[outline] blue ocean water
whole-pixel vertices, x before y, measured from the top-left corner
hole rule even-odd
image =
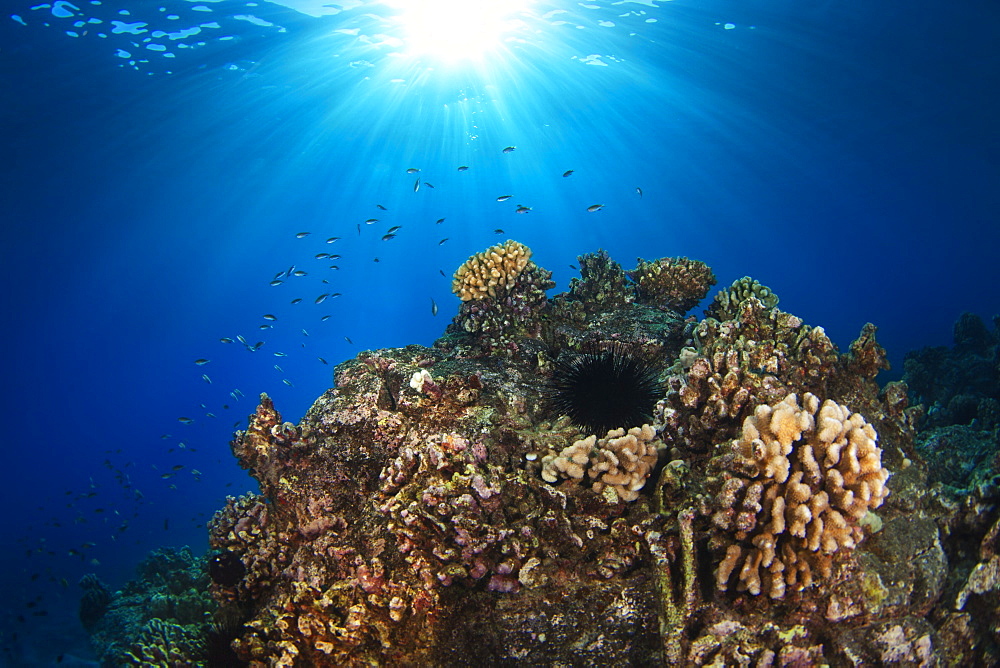
[[[410,50],[402,3],[118,1],[7,3],[0,24],[3,150],[0,166],[6,419],[3,506],[7,508],[0,588],[6,598],[0,617],[1,665],[42,665],[90,658],[76,614],[79,578],[89,571],[120,587],[146,552],[163,544],[206,548],[205,522],[226,498],[255,488],[228,451],[227,442],[266,391],[287,420],[296,421],[332,382],[333,366],[365,349],[433,342],[458,308],[450,274],[470,255],[509,237],[525,243],[565,290],[578,255],[604,248],[628,270],[638,257],[688,256],[710,264],[722,285],[749,274],[777,292],[782,308],[824,328],[842,349],[871,321],[895,366],[883,379],[899,378],[903,353],[927,345],[949,345],[953,322],[966,310],[988,318],[1000,312],[1000,133],[1000,6],[993,2],[608,1],[509,3],[500,40],[482,59],[452,60]]]

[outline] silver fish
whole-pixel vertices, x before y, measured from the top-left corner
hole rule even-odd
[[[589,206],[587,209],[588,212],[596,212],[602,209],[604,205],[602,204],[596,204]]]
[[[512,198],[512,195],[503,195],[496,198],[497,203],[498,202],[503,202],[508,200]]]
[[[299,239],[305,238],[305,237],[310,235],[312,233],[308,232],[301,232],[296,234],[296,238]]]
[[[438,307],[434,299],[432,297],[431,299],[431,311],[433,316],[436,316],[438,313]]]
[[[516,146],[508,146],[503,149],[502,148],[502,153],[507,154],[511,153],[516,150]]]

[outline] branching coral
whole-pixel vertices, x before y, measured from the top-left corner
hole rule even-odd
[[[681,313],[686,312],[704,298],[708,291],[717,281],[711,269],[703,262],[689,259],[685,257],[669,258],[647,261],[640,258],[636,269],[626,273],[635,284],[636,294],[639,302],[666,307]]]
[[[542,478],[548,482],[554,483],[561,479],[583,480],[585,476],[593,481],[592,486],[595,492],[610,494],[610,501],[635,501],[657,461],[658,455],[657,445],[663,445],[657,438],[655,429],[648,425],[632,428],[627,432],[623,429],[610,430],[605,438],[599,439],[594,435],[578,440],[558,453],[549,453],[542,458]]]
[[[511,239],[504,243],[493,246],[480,253],[473,255],[455,271],[451,290],[464,301],[502,296],[513,287],[516,279],[528,265],[531,255],[530,248]]]
[[[821,402],[815,395],[806,393],[800,406],[796,393],[771,406],[761,404],[744,422],[741,436],[732,443],[733,455],[715,464],[730,471],[712,501],[711,518],[713,525],[724,532],[713,539],[717,548],[725,547],[725,555],[716,571],[716,586],[724,592],[735,572],[740,589],[755,595],[765,592],[772,598],[783,598],[786,588],[801,589],[810,586],[816,577],[830,577],[833,555],[852,551],[865,535],[859,522],[870,509],[879,507],[887,495],[888,471],[882,467],[875,429],[861,416],[832,401]]]

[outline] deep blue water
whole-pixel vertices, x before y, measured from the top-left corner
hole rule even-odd
[[[161,545],[206,546],[204,523],[228,495],[255,489],[228,452],[229,435],[265,391],[293,422],[331,382],[333,365],[369,348],[433,342],[458,307],[449,276],[467,256],[508,237],[525,243],[564,290],[578,255],[605,248],[629,270],[636,259],[683,255],[708,262],[723,285],[749,274],[778,292],[782,308],[825,328],[842,349],[871,321],[899,374],[906,350],[951,343],[951,326],[964,310],[988,318],[1000,312],[1000,132],[1000,6],[991,1],[846,2],[679,0],[658,3],[534,2],[499,53],[473,66],[394,55],[391,7],[364,5],[322,18],[264,2],[105,2],[47,5],[10,2],[0,18],[2,289],[5,415],[3,507],[7,509],[0,589],[6,596],[0,618],[1,665],[46,665],[62,652],[86,658],[85,638],[75,618],[80,575],[92,571],[119,587],[146,551]],[[157,34],[215,22],[189,37]],[[220,337],[265,342],[255,353]],[[292,265],[308,274],[268,283]],[[138,32],[113,33],[114,19]],[[380,239],[394,225],[402,226],[394,240]],[[342,293],[315,305],[318,294]]]

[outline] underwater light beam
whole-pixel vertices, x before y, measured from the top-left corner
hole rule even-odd
[[[390,0],[389,5],[399,10],[398,20],[404,33],[405,51],[408,56],[428,57],[445,62],[477,61],[501,46],[504,36],[524,25],[518,16],[526,8],[527,0]]]

